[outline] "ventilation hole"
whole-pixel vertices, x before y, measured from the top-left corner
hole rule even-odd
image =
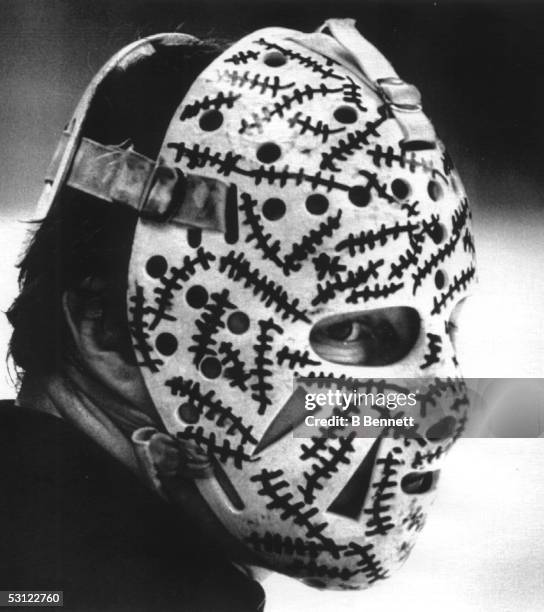
[[[381,439],[377,438],[359,466],[337,497],[336,497],[327,510],[332,513],[357,520],[361,515],[370,483],[373,468],[380,444]]]
[[[318,215],[325,213],[328,208],[329,204],[328,198],[321,194],[311,194],[306,200],[306,208],[311,214]]]
[[[179,418],[186,423],[190,424],[194,424],[199,420],[200,414],[200,409],[195,405],[191,403],[186,402],[181,405],[178,410]]]
[[[268,164],[272,163],[278,160],[281,156],[281,151],[280,147],[276,144],[272,142],[264,143],[258,147],[256,155],[258,160],[263,163]]]
[[[149,276],[153,278],[160,278],[166,273],[168,265],[166,260],[163,256],[155,255],[150,258],[147,262],[146,266],[146,270]]]
[[[438,479],[439,471],[432,472],[413,472],[404,476],[401,481],[401,487],[404,492],[408,494],[422,494],[427,492],[433,488]]]
[[[281,199],[277,198],[270,198],[264,202],[262,211],[265,218],[271,221],[275,221],[283,217],[286,211],[285,203]]]
[[[403,200],[407,198],[410,194],[411,190],[410,186],[408,182],[402,179],[396,179],[392,180],[391,187],[394,196],[399,200]]]
[[[446,284],[447,278],[445,272],[441,270],[438,270],[435,275],[434,281],[435,283],[436,288],[440,290],[443,289]]]
[[[201,240],[202,230],[197,228],[189,228],[187,231],[187,238],[189,246],[193,248],[197,248],[201,244]]]
[[[357,122],[358,115],[356,111],[352,107],[348,106],[341,106],[336,109],[333,114],[334,118],[339,122],[345,124],[349,124]]]
[[[428,184],[427,189],[429,196],[433,201],[437,201],[443,197],[443,192],[442,188],[438,182],[431,180]]]
[[[199,285],[195,285],[189,288],[186,294],[186,300],[188,305],[196,309],[202,308],[206,304],[208,300],[208,293],[205,288]]]
[[[227,193],[225,217],[226,228],[225,233],[225,240],[227,244],[233,244],[237,243],[239,236],[238,213],[238,205],[237,188],[235,184],[231,184],[228,189]]]
[[[264,55],[264,62],[267,66],[272,67],[278,67],[283,65],[288,61],[284,54],[279,51],[270,51]]]
[[[243,501],[229,478],[218,461],[213,457],[211,457],[213,466],[214,475],[218,483],[225,494],[233,509],[239,511],[244,510],[245,506]]]
[[[200,371],[205,377],[210,379],[214,379],[220,376],[222,370],[220,361],[214,357],[206,357],[202,362],[200,366]]]
[[[431,238],[435,244],[440,244],[446,238],[447,231],[444,225],[437,223],[430,229],[429,234]]]
[[[370,193],[367,187],[361,186],[354,186],[349,190],[348,195],[351,202],[355,205],[359,207],[363,207],[368,205],[370,201]]]
[[[170,333],[165,332],[158,335],[155,344],[157,349],[161,354],[165,356],[169,356],[176,352],[178,345],[177,339],[174,335]]]
[[[426,435],[427,439],[432,442],[436,442],[444,440],[453,436],[456,425],[456,418],[449,416],[441,419],[426,430]]]
[[[227,326],[230,332],[237,335],[245,333],[248,329],[250,323],[249,318],[244,312],[238,311],[233,313],[228,317],[227,322]]]
[[[218,129],[222,125],[223,121],[223,116],[221,112],[215,109],[211,109],[202,114],[199,121],[200,128],[205,131],[213,131]]]

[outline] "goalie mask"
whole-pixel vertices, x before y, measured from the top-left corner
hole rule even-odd
[[[407,558],[433,499],[441,460],[463,429],[468,406],[449,335],[451,311],[467,295],[475,276],[469,206],[458,174],[422,109],[418,89],[403,82],[379,52],[360,36],[350,20],[331,20],[313,35],[280,28],[262,29],[242,39],[211,63],[192,85],[169,124],[158,160],[86,139],[74,128],[45,201],[63,181],[102,199],[131,205],[139,211],[129,271],[128,316],[138,362],[153,401],[170,434],[199,443],[215,459],[216,477],[196,481],[200,491],[221,522],[267,566],[320,587],[362,588],[385,578]],[[387,428],[375,438],[360,437],[337,424],[305,438],[294,437],[290,429],[301,420],[292,383],[295,377],[339,379],[345,387],[382,392],[393,379],[425,377],[432,381],[412,411],[416,424],[408,430]],[[347,363],[319,349],[316,333],[339,321],[339,314],[363,316],[402,308],[418,321],[408,353]],[[432,408],[448,389],[450,400],[437,411]],[[343,504],[348,494],[356,500]]]

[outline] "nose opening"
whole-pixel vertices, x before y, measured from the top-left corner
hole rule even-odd
[[[318,356],[329,362],[347,365],[381,366],[394,364],[407,356],[415,345],[420,334],[421,322],[418,312],[414,308],[402,306],[346,313],[326,317],[315,324],[310,332],[310,344]]]

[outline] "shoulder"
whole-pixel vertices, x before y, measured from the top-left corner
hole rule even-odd
[[[0,509],[0,520],[6,535],[0,543],[0,574],[12,588],[64,589],[67,609],[104,610],[237,610],[257,610],[264,597],[261,587],[244,576],[205,545],[179,511],[166,504],[145,487],[131,472],[68,423],[56,417],[16,406],[12,402],[0,401],[0,483],[3,499]]]

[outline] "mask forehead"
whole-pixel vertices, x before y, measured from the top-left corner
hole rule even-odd
[[[431,441],[423,434],[432,423],[420,418],[421,441],[346,437],[297,439],[287,434],[262,449],[267,432],[292,402],[294,376],[356,378],[371,380],[422,376],[454,379],[459,375],[446,328],[454,305],[467,294],[474,279],[474,253],[468,204],[460,179],[440,141],[423,151],[407,151],[402,142],[405,135],[388,101],[349,63],[342,63],[299,41],[290,30],[266,29],[242,39],[211,64],[193,84],[169,125],[161,152],[161,161],[185,174],[230,184],[237,198],[226,206],[232,233],[139,219],[130,263],[128,307],[131,330],[144,379],[168,430],[182,439],[195,440],[213,454],[236,496],[214,478],[197,484],[226,527],[275,568],[326,586],[363,587],[383,578],[404,561],[422,524],[435,486],[412,496],[402,488],[403,478],[415,472],[433,472],[460,431],[466,406],[462,386],[453,388],[451,403],[456,425],[445,439]],[[309,340],[310,327],[325,316],[393,306],[412,306],[421,317],[421,334],[408,357],[391,366],[374,368],[325,362],[313,350]],[[358,515],[350,517],[330,511],[339,495],[366,460],[368,479]]]

